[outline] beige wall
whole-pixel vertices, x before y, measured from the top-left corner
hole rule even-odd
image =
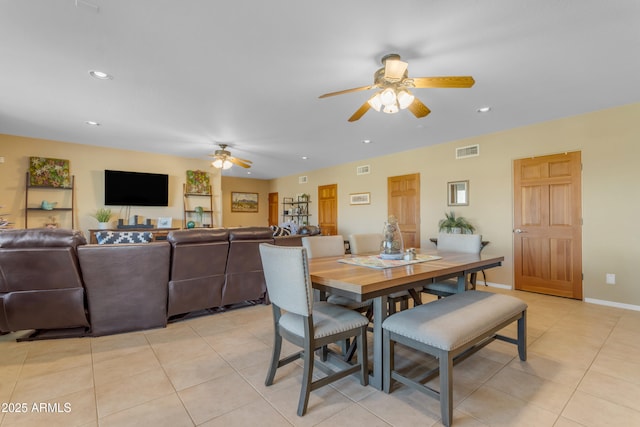
[[[583,163],[583,243],[584,295],[587,300],[597,300],[640,308],[640,290],[634,265],[640,258],[640,230],[633,225],[640,214],[640,199],[631,186],[640,182],[640,145],[637,140],[640,133],[640,103],[390,155],[307,172],[308,184],[298,184],[298,175],[268,181],[222,177],[207,161],[18,137],[0,134],[0,155],[6,159],[0,166],[0,204],[19,228],[24,224],[24,183],[29,155],[69,159],[77,183],[76,206],[76,227],[85,231],[97,227],[97,221],[88,215],[103,204],[103,169],[117,169],[170,174],[170,207],[133,208],[131,213],[154,219],[160,216],[172,216],[176,227],[182,226],[182,187],[187,169],[210,170],[215,197],[214,208],[219,214],[223,226],[268,225],[268,192],[278,192],[280,199],[303,193],[310,193],[310,224],[317,224],[317,186],[328,184],[338,184],[338,232],[346,236],[350,233],[380,231],[387,214],[386,181],[389,176],[417,173],[421,175],[421,246],[432,248],[428,238],[437,235],[437,222],[449,208],[446,203],[446,182],[456,180],[470,180],[470,205],[453,209],[457,214],[467,217],[490,244],[486,250],[506,256],[504,266],[487,272],[488,281],[509,286],[513,284],[512,237],[512,163],[513,159],[580,150]],[[257,214],[230,213],[231,191],[259,192],[260,206]],[[480,157],[454,160],[455,147],[480,144]],[[371,205],[349,206],[349,193],[371,192]],[[616,273],[617,285],[605,285],[605,273]],[[356,175],[356,166],[371,165],[370,175]]]
[[[217,226],[221,223],[220,175],[206,160],[190,159],[164,155],[112,149],[40,139],[27,138],[0,134],[0,156],[4,157],[5,162],[0,164],[0,205],[4,206],[2,213],[10,213],[10,218],[17,228],[24,227],[25,179],[30,156],[37,156],[70,160],[71,173],[75,176],[75,227],[87,233],[89,228],[97,228],[97,220],[90,216],[97,208],[104,206],[104,170],[108,169],[169,174],[169,207],[131,207],[131,215],[140,215],[139,223],[149,218],[155,222],[158,217],[173,217],[173,227],[182,227],[183,211],[183,184],[186,182],[186,170],[202,170],[209,171],[214,194],[214,208],[217,218]],[[30,205],[32,200],[37,206],[42,199],[52,201],[58,196],[52,191],[40,192],[34,191],[30,196]],[[44,224],[49,215],[36,213],[29,215],[29,227],[33,228]],[[62,226],[70,227],[70,221],[63,221],[68,214],[53,212]],[[110,207],[116,215],[122,213],[119,206]],[[112,220],[117,223],[117,217]]]
[[[583,164],[583,249],[584,293],[585,299],[600,300],[640,307],[640,292],[634,264],[640,260],[640,230],[633,225],[640,212],[640,199],[631,186],[640,181],[640,144],[637,139],[640,134],[640,103],[606,110],[395,154],[341,165],[336,167],[306,172],[308,184],[298,184],[298,175],[273,180],[271,189],[283,196],[305,192],[311,194],[312,225],[317,220],[317,186],[337,183],[339,192],[338,209],[338,232],[346,236],[350,233],[380,231],[387,212],[386,179],[390,176],[421,173],[421,246],[427,248],[433,247],[428,238],[437,235],[437,223],[449,208],[446,203],[446,182],[457,180],[470,180],[470,205],[453,209],[459,215],[467,217],[490,244],[485,250],[506,256],[503,267],[486,272],[488,281],[509,286],[513,285],[513,238],[512,234],[513,212],[513,194],[512,163],[514,159],[572,151],[581,151]],[[480,157],[455,160],[455,148],[480,143]],[[349,193],[371,192],[371,205],[349,206]],[[371,174],[356,176],[356,166],[371,165]],[[617,285],[605,285],[605,273],[616,273]],[[632,224],[626,225],[627,217]]]
[[[222,188],[223,226],[228,227],[251,226],[268,226],[268,195],[270,186],[269,181],[245,178],[226,177],[222,176]],[[258,202],[259,204],[257,213],[245,213],[231,212],[231,192],[248,192],[259,193]]]

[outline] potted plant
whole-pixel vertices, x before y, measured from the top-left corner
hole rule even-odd
[[[445,218],[440,220],[438,224],[440,232],[445,232],[455,234],[473,234],[475,228],[466,218],[462,217],[456,217],[455,213],[452,211],[445,214]]]
[[[109,224],[108,223],[112,216],[112,213],[110,209],[106,208],[98,208],[95,213],[90,216],[92,216],[98,220],[98,228],[101,229],[105,229],[109,228]]]

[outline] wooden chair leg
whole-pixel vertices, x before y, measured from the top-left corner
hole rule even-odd
[[[268,371],[266,380],[265,381],[265,385],[268,386],[272,385],[279,362],[281,352],[282,342],[282,338],[279,334],[276,327],[271,363]]]
[[[306,413],[309,397],[311,390],[313,377],[314,355],[312,344],[309,340],[305,340],[304,353],[303,376],[297,412],[298,416],[302,416]]]

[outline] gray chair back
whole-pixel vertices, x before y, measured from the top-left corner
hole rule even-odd
[[[481,239],[482,241],[482,236],[478,234],[456,234],[440,233],[438,237],[437,246],[438,251],[447,252],[468,253],[475,254],[480,253],[482,246]]]
[[[259,247],[267,287],[271,301],[283,310],[307,317],[313,312],[313,294],[311,280],[309,274],[307,252],[305,247],[278,246],[262,242]]]
[[[380,248],[383,237],[381,233],[366,233],[362,234],[353,234],[349,235],[349,243],[351,254],[357,255],[361,254],[368,253],[380,252]]]
[[[341,235],[335,235],[331,236],[306,236],[302,238],[302,246],[307,249],[307,255],[309,259],[314,258],[337,256],[343,256],[345,253],[344,240]]]

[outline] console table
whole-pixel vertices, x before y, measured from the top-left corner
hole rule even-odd
[[[97,240],[94,232],[110,231],[115,232],[148,232],[152,233],[153,241],[162,240],[166,240],[167,236],[169,232],[174,230],[178,230],[181,228],[125,228],[121,229],[115,228],[109,229],[89,229],[90,240],[89,244],[97,244]]]

